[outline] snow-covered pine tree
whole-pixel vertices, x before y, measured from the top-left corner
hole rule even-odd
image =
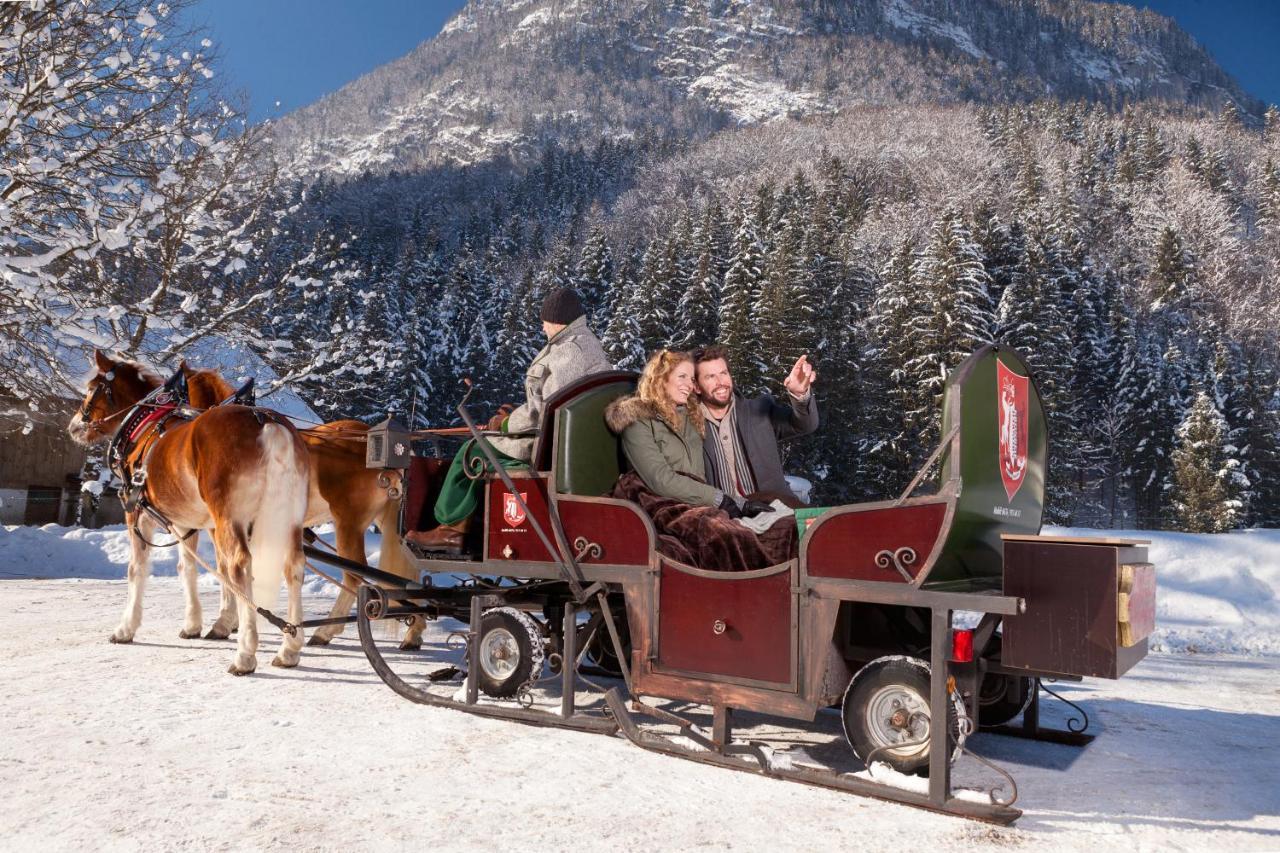
[[[1224,449],[1226,442],[1226,424],[1209,394],[1201,390],[1177,431],[1177,445],[1173,453],[1173,487],[1172,504],[1179,527],[1189,532],[1216,533],[1234,528],[1239,522],[1241,507],[1237,494],[1242,476],[1238,460],[1230,458]]]
[[[720,326],[720,341],[729,350],[735,385],[745,394],[754,394],[761,390],[765,382],[764,367],[761,361],[761,346],[753,312],[764,282],[764,253],[753,212],[743,205],[737,216],[737,229],[722,291]]]
[[[1170,157],[1169,149],[1158,128],[1151,122],[1147,122],[1140,130],[1136,141],[1139,166],[1139,180],[1146,182],[1153,180],[1166,166]]]
[[[1150,298],[1150,317],[1167,359],[1165,374],[1180,394],[1189,386],[1198,356],[1199,342],[1192,329],[1199,308],[1200,292],[1193,261],[1183,247],[1181,238],[1171,226],[1165,226],[1158,238],[1147,281]]]
[[[917,407],[906,413],[909,418],[928,424],[929,442],[938,439],[937,426],[940,420],[942,394],[948,372],[981,345],[990,341],[994,315],[989,293],[989,279],[982,263],[981,253],[956,207],[944,211],[935,224],[916,271],[913,284],[921,295],[924,309],[910,318],[907,327],[914,352],[904,365],[907,374],[920,390]]]
[[[1280,170],[1272,158],[1268,158],[1258,179],[1257,198],[1257,227],[1271,238],[1276,245],[1280,247]]]
[[[1250,479],[1252,499],[1246,509],[1247,514],[1243,521],[1247,526],[1280,527],[1280,386],[1273,362],[1268,363],[1256,353],[1242,356],[1243,373],[1240,378],[1239,443],[1247,459],[1246,477]]]
[[[681,211],[671,235],[671,239],[666,244],[663,262],[666,291],[662,298],[666,305],[668,324],[665,340],[668,347],[680,348],[680,342],[689,336],[688,320],[681,312],[681,305],[694,280],[697,263],[697,251],[694,241],[695,229],[693,215],[687,207]]]
[[[990,281],[990,291],[993,304],[999,306],[1002,295],[1013,279],[1026,274],[1025,267],[1018,266],[1025,263],[1025,236],[1020,222],[1016,220],[1006,226],[998,220],[994,204],[988,199],[983,199],[975,206],[972,216],[971,232],[982,253],[982,260]]]
[[[645,299],[643,294],[638,291],[635,274],[638,262],[633,255],[624,259],[618,270],[613,296],[613,302],[609,322],[602,336],[602,345],[610,358],[619,369],[638,371],[643,368],[647,354],[637,318]]]
[[[1250,517],[1256,497],[1257,473],[1253,464],[1252,449],[1248,443],[1248,424],[1254,415],[1249,409],[1242,353],[1240,349],[1219,339],[1208,350],[1212,359],[1204,384],[1215,408],[1222,416],[1224,428],[1222,450],[1227,466],[1236,472],[1233,496],[1240,504],[1238,519],[1242,522]]]
[[[1135,325],[1117,331],[1133,337],[1122,339],[1125,360],[1121,367],[1117,397],[1122,408],[1122,414],[1132,427],[1124,452],[1125,465],[1131,476],[1130,484],[1136,515],[1136,526],[1158,530],[1168,523],[1166,484],[1170,469],[1170,448],[1174,432],[1182,416],[1180,396],[1167,374],[1163,350],[1153,330]]]
[[[1237,133],[1244,129],[1242,118],[1239,109],[1233,100],[1227,99],[1217,116],[1217,124],[1220,130],[1227,134]]]
[[[697,254],[689,283],[678,306],[679,328],[683,331],[676,344],[685,350],[716,343],[719,332],[720,291],[725,259],[723,211],[718,202],[713,201],[706,206],[694,238],[694,249]]]
[[[590,323],[595,327],[603,324],[607,316],[606,303],[614,285],[614,267],[612,253],[603,229],[597,224],[589,233],[577,266],[575,281]]]
[[[913,240],[909,236],[899,243],[879,274],[879,284],[868,320],[869,344],[865,356],[865,405],[859,419],[858,433],[863,437],[861,470],[867,484],[873,483],[887,494],[897,494],[908,484],[915,468],[928,453],[924,448],[924,434],[928,425],[908,413],[921,411],[925,405],[919,385],[905,367],[920,353],[910,328],[916,317],[928,310],[927,297],[915,287],[920,260]]]
[[[812,213],[806,207],[803,194],[791,193],[790,203],[782,211],[777,233],[766,261],[766,275],[753,311],[757,321],[763,377],[768,384],[778,383],[801,354],[812,353],[816,341],[817,295],[814,289],[811,265],[803,253],[805,242],[804,223]]]
[[[632,294],[629,304],[636,312],[636,321],[643,348],[648,352],[667,346],[678,332],[674,324],[678,298],[676,292],[675,266],[672,262],[674,236],[657,234],[650,241],[641,260],[638,283]]]
[[[1280,108],[1273,104],[1268,106],[1264,114],[1264,125],[1263,132],[1265,140],[1270,143],[1274,143],[1280,139]]]

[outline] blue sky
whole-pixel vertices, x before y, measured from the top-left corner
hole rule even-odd
[[[222,83],[232,92],[244,92],[249,96],[250,116],[255,121],[286,113],[312,102],[373,69],[410,52],[414,47],[438,33],[444,23],[464,5],[463,0],[200,0],[187,15],[193,24],[204,26],[221,56]]]
[[[1235,77],[1249,93],[1270,104],[1280,104],[1280,15],[1280,3],[1275,0],[1132,0],[1132,5],[1149,8],[1176,21],[1210,51],[1219,64]]]
[[[231,91],[244,91],[249,95],[250,115],[256,122],[304,106],[378,66],[403,55],[438,32],[445,22],[464,5],[464,0],[200,0],[189,14],[193,23],[206,26],[220,53],[224,82]],[[1280,0],[1132,0],[1133,5],[1145,6],[1175,19],[1214,54],[1215,58],[1254,95],[1269,103],[1280,103]]]

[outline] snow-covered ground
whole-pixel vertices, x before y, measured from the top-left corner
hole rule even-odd
[[[1088,711],[1099,739],[1082,749],[980,735],[970,745],[1017,777],[1025,815],[1014,828],[996,828],[893,805],[685,762],[638,750],[622,739],[542,729],[413,705],[381,685],[349,633],[327,649],[305,648],[300,668],[285,671],[266,666],[280,635],[266,627],[259,674],[242,680],[226,675],[231,643],[178,639],[182,598],[170,555],[158,559],[142,628],[130,647],[106,643],[124,602],[125,531],[0,527],[0,658],[6,689],[0,693],[0,792],[0,849],[492,849],[499,846],[526,849],[966,849],[989,846],[1025,846],[1051,850],[1280,849],[1280,705],[1277,591],[1280,586],[1280,530],[1212,537],[1149,533],[1161,583],[1159,651],[1119,681],[1092,680],[1057,688]],[[774,722],[753,732],[781,744],[811,739],[792,724]],[[992,777],[967,757],[954,770],[958,785],[977,785]],[[332,595],[310,586],[305,600],[310,614],[328,610]],[[216,585],[200,584],[207,620],[216,609]],[[824,712],[816,730],[836,740],[839,722]],[[448,625],[434,625],[428,644],[443,644]],[[404,654],[393,658],[409,674],[422,665]],[[1060,725],[1065,715],[1049,701],[1045,714]]]

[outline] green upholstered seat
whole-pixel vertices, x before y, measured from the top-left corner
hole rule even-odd
[[[617,398],[633,392],[635,387],[634,379],[622,379],[587,390],[560,406],[555,413],[555,473],[558,493],[600,497],[610,491],[620,475],[626,468],[619,438],[608,429],[604,417],[605,408]]]

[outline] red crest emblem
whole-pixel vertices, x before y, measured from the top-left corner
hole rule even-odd
[[[999,466],[1001,476],[1008,499],[1011,502],[1025,480],[1027,463],[1029,378],[1012,372],[1003,362],[997,361],[997,400],[999,432]]]
[[[503,517],[507,524],[513,527],[521,525],[526,518],[526,514],[521,507],[514,494],[508,492],[504,494]],[[527,493],[519,493],[520,501],[527,501]]]

